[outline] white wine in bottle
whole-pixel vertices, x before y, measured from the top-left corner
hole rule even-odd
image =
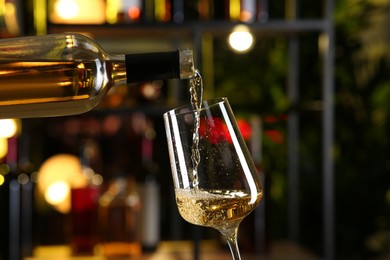
[[[95,41],[81,34],[66,33],[41,36],[20,37],[0,40],[0,118],[17,118],[58,116],[78,114],[89,111],[98,104],[111,87],[116,85],[146,81],[171,79],[175,78],[186,79],[191,78],[195,75],[192,50],[180,50],[168,52],[111,55],[105,52]]]

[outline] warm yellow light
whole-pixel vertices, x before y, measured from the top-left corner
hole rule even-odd
[[[73,188],[79,188],[84,187],[88,185],[88,181],[86,177],[82,174],[82,169],[79,158],[75,156],[67,154],[58,154],[47,159],[42,165],[39,171],[37,181],[38,188],[39,192],[43,195],[46,200],[50,197],[47,193],[49,192],[48,190],[52,189],[52,185],[57,184],[62,182],[68,184],[68,192],[63,192],[62,195],[66,197],[60,203],[54,204],[49,202],[54,208],[60,212],[65,213],[69,212],[71,208],[70,189]]]
[[[13,136],[17,133],[18,125],[15,119],[0,119],[0,138],[9,138]]]
[[[120,0],[107,0],[106,3],[106,16],[107,22],[113,24],[117,22],[118,20],[118,15],[119,11],[122,7],[121,2]]]
[[[20,25],[17,18],[18,18],[16,8],[15,3],[12,3],[8,2],[6,3],[5,4],[5,8],[4,19],[8,32],[12,34],[13,35],[18,35],[20,32]]]
[[[154,6],[155,18],[157,21],[166,22],[170,20],[171,16],[170,12],[167,9],[167,4],[165,0],[155,0],[154,2]]]
[[[106,8],[105,1],[101,0],[51,0],[53,3],[53,7],[49,12],[49,19],[52,23],[75,24],[103,24],[106,20]]]
[[[33,0],[33,9],[34,23],[34,27],[38,35],[43,35],[47,33],[47,1],[45,0]]]
[[[3,184],[5,180],[4,176],[2,175],[0,175],[0,186],[3,185]]]
[[[1,0],[3,1],[0,1],[0,16],[4,16],[5,12],[6,14],[5,0]]]
[[[229,3],[229,15],[231,20],[238,20],[240,19],[241,5],[241,1],[239,0],[230,0]]]
[[[77,16],[77,15],[79,11],[79,7],[76,1],[74,0],[60,0],[56,3],[55,8],[55,10],[61,18],[66,19],[71,19]]]
[[[5,138],[0,138],[0,159],[3,158],[7,155],[8,151],[8,140]]]
[[[244,53],[249,51],[253,46],[254,42],[254,38],[250,31],[248,27],[244,25],[239,25],[234,28],[232,33],[230,34],[228,38],[228,42],[231,48],[235,51],[240,53]]]
[[[98,174],[94,174],[91,179],[91,182],[92,184],[97,186],[102,185],[103,181],[103,179],[102,175]]]
[[[70,189],[69,184],[64,181],[59,181],[49,185],[46,190],[44,196],[47,202],[51,204],[52,205],[58,206],[62,204],[68,198],[70,193]]]

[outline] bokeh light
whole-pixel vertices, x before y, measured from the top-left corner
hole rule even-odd
[[[71,19],[77,16],[77,15],[79,11],[79,7],[76,1],[72,0],[61,0],[56,3],[55,9],[59,16],[64,19]]]
[[[70,190],[69,184],[64,181],[58,181],[49,185],[46,190],[44,196],[47,202],[52,205],[59,206],[65,202],[69,196]]]
[[[0,119],[0,138],[8,138],[12,137],[17,133],[18,129],[18,124],[16,120],[14,119]]]
[[[47,159],[42,165],[39,171],[37,182],[39,192],[44,196],[45,200],[57,210],[62,213],[66,213],[70,211],[71,207],[70,189],[84,187],[88,185],[88,180],[83,174],[81,164],[79,158],[73,155],[67,154],[57,154]],[[56,190],[57,194],[53,194]]]
[[[240,53],[245,53],[249,51],[253,46],[254,42],[254,38],[248,27],[244,25],[239,25],[235,27],[234,28],[231,34],[229,35],[228,40],[229,45],[233,51]]]
[[[7,154],[8,152],[8,140],[5,138],[0,138],[0,158],[4,158]]]

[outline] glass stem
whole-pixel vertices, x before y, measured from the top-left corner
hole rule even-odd
[[[229,246],[232,256],[233,260],[241,260],[240,254],[238,246],[237,238],[238,228],[235,228],[233,233],[229,235],[226,235],[227,242]]]

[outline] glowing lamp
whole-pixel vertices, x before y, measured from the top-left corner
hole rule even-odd
[[[14,119],[0,119],[0,138],[10,138],[17,134],[18,130],[18,122]]]
[[[49,19],[52,23],[73,24],[101,24],[105,23],[106,19],[105,1],[101,0],[51,0],[51,6],[53,7],[50,11],[49,15]]]
[[[37,182],[39,191],[43,196],[48,204],[52,205],[57,210],[62,213],[66,213],[70,211],[71,207],[70,192],[72,188],[80,188],[88,185],[88,180],[83,174],[79,158],[75,156],[67,154],[58,154],[47,159],[42,165],[39,171]]]
[[[249,51],[253,46],[254,42],[254,38],[248,27],[244,25],[239,25],[235,27],[234,27],[232,32],[229,36],[228,39],[228,43],[232,50],[239,53],[245,53]]]
[[[67,198],[69,194],[70,189],[69,184],[64,181],[59,181],[53,183],[48,186],[45,192],[44,196],[47,202],[52,205],[58,206],[64,202]]]
[[[79,9],[79,7],[76,1],[72,0],[67,1],[65,0],[61,0],[57,2],[55,6],[55,12],[59,14],[57,15],[63,19],[70,19],[74,18],[78,15]]]

